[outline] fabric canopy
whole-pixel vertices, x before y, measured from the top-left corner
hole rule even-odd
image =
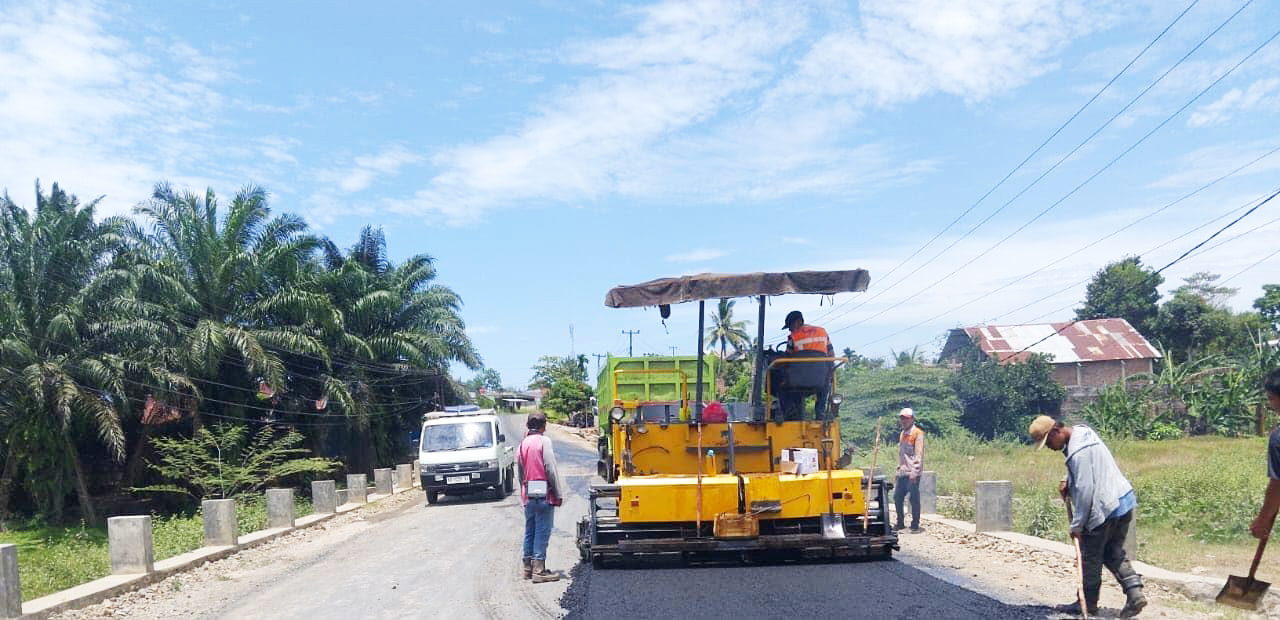
[[[614,308],[666,305],[689,301],[726,298],[782,295],[792,293],[825,294],[865,291],[869,283],[869,274],[865,269],[836,271],[807,271],[774,273],[724,274],[705,274],[659,279],[635,285],[614,287],[606,296],[605,305]]]

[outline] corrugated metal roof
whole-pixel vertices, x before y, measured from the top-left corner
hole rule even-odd
[[[983,351],[1002,360],[1013,355],[1008,361],[1020,361],[1035,353],[1053,355],[1052,363],[1067,363],[1160,358],[1160,353],[1146,339],[1123,319],[1110,318],[1045,324],[967,327],[965,331]]]

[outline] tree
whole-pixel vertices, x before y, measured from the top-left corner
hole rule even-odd
[[[1025,362],[1002,364],[992,359],[968,359],[951,378],[950,384],[962,406],[961,424],[979,436],[988,439],[1004,434],[1022,434],[1030,419],[1039,414],[1057,415],[1065,395],[1065,389],[1052,380],[1049,361],[1041,355],[1034,355]]]
[[[1097,273],[1087,287],[1084,305],[1076,310],[1076,320],[1083,320],[1103,318],[1123,318],[1143,335],[1150,336],[1154,334],[1153,323],[1158,313],[1159,285],[1163,283],[1163,277],[1151,269],[1144,267],[1138,257],[1127,257],[1119,261],[1109,264]]]
[[[54,184],[47,196],[36,186],[36,207],[32,214],[14,203],[6,193],[0,201],[0,263],[5,282],[13,287],[0,297],[0,400],[9,402],[5,441],[7,456],[1,480],[0,514],[7,510],[9,485],[21,460],[34,484],[32,490],[56,519],[61,516],[65,472],[70,469],[83,520],[96,525],[97,519],[80,454],[78,428],[88,428],[113,459],[123,459],[125,447],[121,413],[129,405],[124,383],[125,361],[117,352],[103,346],[117,330],[131,327],[111,303],[118,291],[127,287],[127,275],[112,268],[110,259],[122,245],[120,218],[95,222],[96,200],[84,205]]]
[[[720,360],[726,360],[726,349],[741,350],[749,345],[750,339],[746,331],[749,321],[734,321],[733,314],[734,300],[721,298],[715,311],[708,315],[709,323],[707,327],[707,341],[713,347],[718,347],[720,352]]]
[[[1219,286],[1214,283],[1222,276],[1208,272],[1198,272],[1184,279],[1184,284],[1173,292],[1186,292],[1198,296],[1211,306],[1221,309],[1225,309],[1227,300],[1239,292],[1238,288]]]
[[[1256,299],[1253,305],[1264,320],[1270,324],[1273,330],[1280,332],[1280,284],[1263,284],[1263,296]]]
[[[589,406],[592,390],[585,382],[572,378],[564,377],[552,384],[547,394],[541,401],[541,407],[556,414],[567,415],[586,410]]]
[[[1153,324],[1156,339],[1175,356],[1175,361],[1180,363],[1198,357],[1204,350],[1207,344],[1222,335],[1226,327],[1225,318],[1229,317],[1229,313],[1215,308],[1203,298],[1189,290],[1179,289],[1172,297],[1162,305]]]
[[[585,383],[587,379],[585,356],[541,356],[537,364],[532,367],[534,374],[529,386],[532,389],[549,388],[559,381],[566,380],[574,380]]]

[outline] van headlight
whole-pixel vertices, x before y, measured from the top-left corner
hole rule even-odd
[[[486,470],[497,469],[497,462],[494,460],[479,461],[480,468]]]

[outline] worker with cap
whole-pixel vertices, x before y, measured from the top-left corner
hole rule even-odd
[[[1082,583],[1085,602],[1089,614],[1096,614],[1101,584],[1101,569],[1103,564],[1110,570],[1125,592],[1126,602],[1119,617],[1134,617],[1147,605],[1141,578],[1133,569],[1124,549],[1124,540],[1131,524],[1137,501],[1132,485],[1120,471],[1111,453],[1093,429],[1085,425],[1066,426],[1050,417],[1042,415],[1035,418],[1029,426],[1029,435],[1038,448],[1047,447],[1062,451],[1066,459],[1067,477],[1060,485],[1059,491],[1073,508],[1070,526],[1071,536],[1079,541],[1082,559]],[[1066,613],[1080,614],[1079,601],[1061,608]]]
[[[799,311],[790,311],[785,318],[784,328],[790,331],[787,347],[790,354],[794,356],[834,357],[834,349],[826,330],[819,326],[805,324],[803,314]],[[816,392],[815,417],[824,420],[831,391],[831,382],[829,377]],[[803,396],[790,395],[783,393],[778,394],[785,415],[790,412],[802,410]],[[824,362],[824,367],[830,371],[830,362]]]
[[[896,529],[904,530],[904,499],[909,496],[911,512],[911,533],[919,533],[921,507],[919,486],[923,468],[924,446],[924,432],[915,423],[914,410],[908,407],[899,412],[898,420],[900,428],[897,477],[894,494],[897,518]]]

